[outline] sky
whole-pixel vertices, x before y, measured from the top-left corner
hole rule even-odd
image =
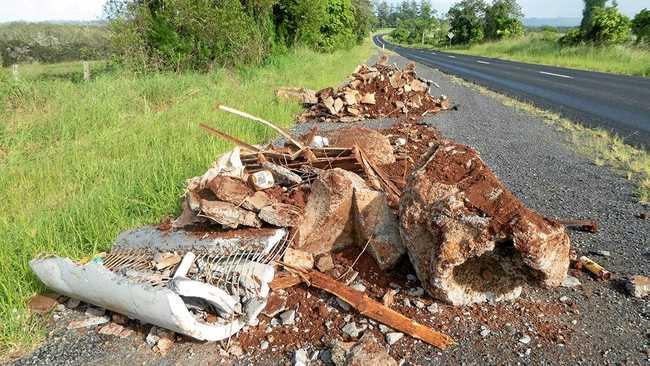
[[[24,21],[67,20],[84,21],[101,19],[104,0],[0,0],[0,22],[24,20]],[[518,0],[526,17],[550,18],[559,17],[580,17],[583,5],[583,0]],[[624,14],[632,16],[644,8],[650,8],[650,0],[618,0],[619,7]],[[453,3],[458,0],[430,0],[434,7],[438,10],[439,14],[444,14]],[[398,3],[402,0],[388,0],[389,3]]]

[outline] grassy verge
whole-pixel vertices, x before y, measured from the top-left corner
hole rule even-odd
[[[641,204],[650,204],[650,152],[626,144],[620,137],[601,129],[586,127],[562,117],[556,113],[543,110],[534,106],[503,95],[453,76],[450,76],[455,82],[474,89],[499,101],[505,105],[543,118],[546,123],[566,133],[571,146],[577,152],[589,158],[597,165],[610,167],[633,182],[637,187],[637,198]]]
[[[64,62],[52,64],[42,64],[38,63],[28,64],[21,64],[18,66],[19,80],[29,81],[42,80],[54,80],[59,79],[64,80],[81,81],[83,77],[83,63],[80,61],[75,61],[71,62]],[[95,77],[99,73],[107,72],[107,61],[89,61],[91,77]],[[11,74],[11,68],[7,67],[5,71],[7,75]]]
[[[616,73],[639,76],[650,76],[650,49],[620,45],[604,47],[597,47],[586,45],[570,47],[560,47],[557,40],[560,36],[556,33],[547,34],[541,33],[531,33],[520,39],[507,40],[496,42],[491,42],[475,45],[468,48],[453,48],[452,52],[540,64],[587,70]]]
[[[265,66],[235,70],[220,69],[210,74],[161,74],[141,76],[116,71],[100,75],[89,84],[61,80],[29,81],[0,84],[0,212],[0,329],[0,355],[16,355],[27,350],[44,338],[41,319],[27,315],[26,302],[33,294],[44,290],[28,269],[28,260],[40,253],[54,253],[65,256],[80,257],[107,249],[120,231],[140,225],[159,222],[165,216],[175,214],[186,178],[203,173],[217,155],[232,146],[206,134],[196,127],[199,122],[207,122],[252,143],[259,143],[274,137],[271,131],[214,109],[217,101],[255,114],[286,127],[292,124],[293,118],[302,108],[296,103],[277,100],[273,93],[277,87],[287,85],[318,88],[339,83],[375,51],[369,40],[361,46],[331,54],[322,54],[302,49],[271,58]]]

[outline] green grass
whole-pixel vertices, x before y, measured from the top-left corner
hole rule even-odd
[[[588,70],[639,76],[650,76],[650,49],[623,45],[600,47],[585,45],[570,47],[560,47],[557,41],[559,33],[550,33],[536,32],[527,34],[524,38],[484,43],[465,48],[455,48],[449,51],[460,53],[532,63]]]
[[[44,64],[38,63],[22,64],[18,65],[18,76],[19,80],[31,81],[49,79],[66,79],[74,81],[81,81],[83,77],[83,63],[80,61],[71,61],[52,64]],[[89,61],[89,65],[91,73],[91,78],[96,76],[99,73],[107,72],[108,64],[106,61],[99,60],[97,61]],[[6,67],[5,72],[9,75],[13,75],[11,67]]]
[[[50,253],[78,258],[108,249],[118,232],[141,225],[158,222],[163,218],[177,213],[185,179],[203,173],[217,156],[233,146],[208,135],[196,127],[199,122],[206,122],[251,143],[261,143],[274,137],[272,131],[215,109],[215,103],[220,102],[252,113],[287,127],[302,108],[298,103],[277,100],[273,91],[280,86],[302,86],[317,89],[330,85],[338,85],[358,64],[367,60],[375,50],[368,41],[361,46],[327,55],[301,49],[272,58],[265,66],[235,70],[219,69],[212,73],[159,74],[143,76],[118,71],[102,74],[88,84],[61,80],[39,80],[0,84],[0,188],[0,292],[0,355],[15,355],[28,350],[43,339],[43,321],[26,313],[26,301],[34,294],[45,290],[28,269],[28,261],[39,253]]]

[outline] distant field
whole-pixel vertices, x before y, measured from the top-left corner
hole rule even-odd
[[[107,58],[111,51],[111,44],[107,27],[102,24],[62,24],[14,22],[12,23],[0,23],[0,66],[8,66],[13,64],[34,63],[53,63],[78,60],[91,60]]]
[[[50,79],[50,80],[57,79],[77,81],[83,79],[83,63],[80,61],[70,61],[61,63],[47,64],[34,63],[28,64],[22,64],[18,65],[18,76],[19,80],[27,80],[32,81]],[[98,73],[105,72],[108,65],[108,61],[89,61],[89,65],[92,78]],[[12,68],[7,66],[4,71],[8,75],[13,79]]]
[[[570,47],[560,47],[556,41],[561,35],[557,33],[533,32],[520,39],[491,42],[476,45],[469,48],[454,48],[449,51],[454,52],[511,60],[580,69],[640,76],[650,77],[650,49],[622,45],[603,47],[597,47],[585,45]]]
[[[82,83],[59,78],[37,77],[60,67],[65,72],[78,69],[78,63],[34,68],[34,77],[26,77],[15,83],[11,81],[0,82],[0,185],[0,275],[0,355],[8,356],[28,349],[44,337],[42,323],[36,318],[28,316],[25,305],[30,296],[44,290],[28,269],[27,262],[39,253],[52,253],[77,258],[108,249],[119,231],[160,220],[177,213],[185,179],[203,173],[217,156],[232,146],[203,132],[196,126],[202,122],[216,126],[250,143],[261,143],[275,136],[270,130],[215,110],[215,104],[219,102],[247,111],[287,127],[302,108],[298,103],[277,100],[273,91],[280,86],[302,86],[317,89],[330,85],[338,85],[358,64],[368,59],[374,50],[369,40],[361,46],[329,55],[300,49],[270,59],[265,65],[234,70],[221,69],[209,74],[198,73],[139,75],[117,70],[101,73],[92,82]]]

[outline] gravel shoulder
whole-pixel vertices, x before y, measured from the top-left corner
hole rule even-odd
[[[614,274],[612,282],[595,281],[585,273],[575,273],[582,286],[549,290],[526,288],[521,298],[512,304],[470,306],[463,308],[442,307],[439,314],[430,315],[443,323],[446,332],[457,340],[459,347],[442,352],[406,337],[390,351],[396,359],[404,359],[413,364],[557,364],[647,364],[650,360],[650,301],[632,298],[623,291],[621,279],[629,275],[650,275],[650,221],[635,217],[648,209],[635,201],[633,184],[608,168],[595,165],[587,158],[574,153],[565,136],[539,118],[515,110],[460,84],[436,70],[418,64],[418,75],[438,82],[440,89],[432,89],[432,93],[446,94],[460,109],[433,116],[424,121],[439,129],[443,135],[476,148],[488,165],[525,204],[545,215],[558,218],[589,218],[597,221],[600,229],[596,235],[569,230],[574,249],[581,255],[590,256]],[[49,338],[41,347],[13,364],[19,365],[134,364],[288,364],[292,350],[283,349],[269,355],[253,348],[245,349],[243,358],[235,357],[220,345],[184,340],[176,343],[171,352],[164,356],[154,353],[143,342],[147,329],[137,329],[131,338],[121,339],[97,334],[95,329],[81,332],[64,329],[68,321],[83,316],[82,310],[65,310],[52,322]],[[364,122],[365,126],[386,127],[393,121]],[[409,61],[394,54],[390,60],[403,66]],[[610,251],[610,256],[593,255],[591,251]],[[318,125],[324,129],[349,125],[340,125]],[[307,129],[309,125],[300,125],[297,130]]]

